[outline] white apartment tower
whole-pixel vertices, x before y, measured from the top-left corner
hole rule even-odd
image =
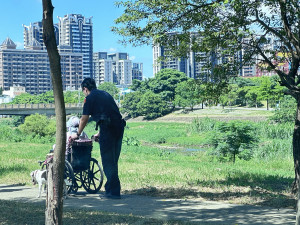
[[[98,85],[104,82],[109,82],[113,83],[117,85],[128,85],[132,84],[132,62],[129,58],[127,53],[113,53],[109,54],[106,52],[97,52],[93,54],[93,71],[95,80],[97,85]]]
[[[58,25],[59,29],[59,46],[71,46],[73,53],[83,53],[83,78],[89,77],[93,77],[93,30],[92,17],[87,18],[79,14],[69,14],[62,17],[58,17],[59,21]]]
[[[110,53],[112,54],[108,54],[108,59],[111,59],[113,62],[113,79],[115,84],[120,85],[125,85],[132,84],[132,62],[133,61],[129,60],[129,57],[127,53]]]
[[[112,69],[113,62],[111,59],[107,59],[107,52],[97,52],[93,54],[93,72],[95,81],[97,86],[105,82],[109,82],[113,83],[113,67]]]
[[[23,24],[24,32],[23,31],[24,39],[24,49],[28,48],[28,47],[33,45],[31,44],[35,41],[39,42],[42,47],[42,49],[46,49],[46,48],[43,41],[43,31],[42,22],[33,22],[35,23],[30,23],[30,25],[28,26]],[[58,24],[54,24],[54,29],[56,41],[57,45],[59,42],[59,29]]]

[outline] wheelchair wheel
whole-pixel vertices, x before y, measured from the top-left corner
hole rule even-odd
[[[80,172],[78,173],[79,172],[75,172],[74,175],[74,180],[72,188],[72,193],[75,194],[76,194],[79,188],[81,188],[81,185]]]
[[[67,193],[69,194],[72,190],[73,186],[75,182],[74,174],[73,169],[70,163],[66,160],[65,161],[65,165],[64,178],[66,181]]]
[[[103,171],[97,160],[93,158],[91,158],[90,161],[90,165],[89,169],[82,171],[81,170],[80,176],[81,182],[83,187],[88,193],[93,194],[97,193],[100,189],[103,183]]]

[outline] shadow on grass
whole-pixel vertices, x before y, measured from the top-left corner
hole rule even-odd
[[[265,190],[274,192],[289,191],[291,187],[293,180],[293,178],[288,178],[276,175],[268,175],[256,174],[245,172],[247,173],[240,171],[234,171],[229,173],[226,180],[218,182],[221,185],[230,186],[230,185],[247,187],[264,189]]]
[[[283,187],[283,186],[279,184],[273,183],[275,189],[265,189],[265,187],[269,188],[269,184],[258,186],[259,182],[255,182],[256,185],[245,185],[248,189],[238,188],[231,188],[233,189],[227,188],[228,191],[223,191],[221,187],[208,187],[202,184],[198,184],[199,186],[195,188],[184,187],[172,188],[162,188],[150,187],[138,189],[127,191],[124,193],[130,194],[145,195],[155,197],[185,199],[201,198],[205,200],[214,201],[227,201],[248,204],[266,206],[277,208],[288,208],[295,209],[296,205],[296,197],[291,194],[285,194],[281,191],[287,191],[288,193],[289,187],[288,185]],[[290,184],[289,179],[286,180],[287,184]],[[234,185],[238,186],[239,182]],[[228,184],[232,186],[232,183]],[[225,181],[224,183],[228,185]]]
[[[74,225],[91,224],[108,224],[112,225],[117,224],[139,224],[144,225],[148,224],[159,225],[167,224],[174,225],[182,225],[195,224],[193,223],[187,223],[183,221],[168,221],[167,223],[163,220],[142,217],[138,216],[128,215],[122,215],[114,213],[108,213],[96,211],[89,210],[69,209],[64,209],[63,219],[63,223],[67,225],[70,224]],[[11,225],[30,224],[41,225],[45,224],[45,204],[41,208],[41,204],[25,203],[10,201],[0,200],[0,224]]]

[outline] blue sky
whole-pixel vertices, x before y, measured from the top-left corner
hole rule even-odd
[[[74,13],[82,14],[86,17],[93,17],[93,35],[94,52],[100,51],[115,52],[128,52],[130,59],[134,62],[142,62],[144,69],[144,77],[152,77],[152,46],[133,47],[129,45],[128,46],[124,46],[117,42],[122,38],[109,30],[114,24],[114,19],[115,19],[122,14],[122,9],[116,8],[114,5],[115,0],[52,0],[52,3],[55,8],[54,11],[54,23],[58,22],[57,16],[63,17],[64,15]],[[17,48],[23,49],[23,28],[21,24],[28,25],[32,22],[42,21],[42,0],[9,0],[5,1],[1,0],[0,27],[0,44],[9,36],[17,45]]]

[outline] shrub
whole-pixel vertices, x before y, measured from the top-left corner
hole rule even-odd
[[[270,119],[278,123],[294,122],[296,117],[296,110],[297,106],[296,101],[293,97],[289,96],[284,96],[279,105],[279,108],[276,108],[274,114]]]
[[[210,131],[217,130],[217,126],[220,122],[216,120],[211,119],[207,117],[203,118],[199,118],[193,119],[193,120],[189,128],[189,131],[194,133],[198,133]]]
[[[159,94],[154,94],[153,92],[149,91],[142,95],[140,102],[138,102],[137,107],[138,111],[144,116],[144,118],[148,120],[157,118],[162,116],[166,114],[170,111],[170,109],[166,101],[165,102]]]
[[[54,120],[50,120],[46,117],[48,116],[37,114],[33,114],[35,115],[31,115],[25,118],[25,123],[19,126],[20,131],[27,135],[32,135],[33,137],[38,136],[43,137],[48,136],[52,136],[56,133],[55,122]]]
[[[129,146],[140,146],[140,141],[135,137],[129,137],[125,135],[123,138],[123,143]]]
[[[217,156],[220,160],[232,160],[234,163],[237,156],[242,159],[248,160],[251,158],[254,145],[257,141],[257,138],[255,137],[253,123],[245,122],[246,121],[241,121],[235,120],[237,121],[224,122],[219,124],[218,129],[212,141],[212,143],[215,148],[213,154]]]

